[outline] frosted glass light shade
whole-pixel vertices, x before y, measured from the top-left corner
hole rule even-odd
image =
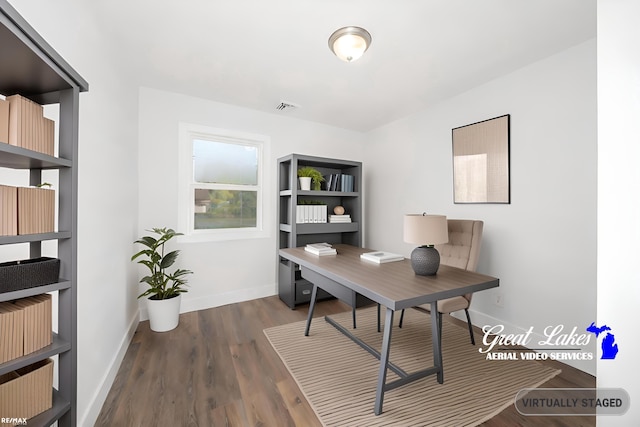
[[[351,62],[356,60],[361,57],[368,48],[371,42],[371,36],[364,28],[349,26],[351,27],[344,27],[334,32],[329,39],[329,47],[337,57],[346,62]]]
[[[404,242],[422,245],[434,245],[448,243],[448,228],[446,216],[441,215],[407,214],[404,219]]]

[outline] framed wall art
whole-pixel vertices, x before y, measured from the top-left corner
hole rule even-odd
[[[510,158],[509,154],[510,138],[510,114],[452,129],[454,194],[454,203],[510,203]]]

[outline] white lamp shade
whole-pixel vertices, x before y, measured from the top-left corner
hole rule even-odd
[[[434,245],[448,243],[448,228],[446,216],[441,215],[406,214],[404,218],[404,242],[422,245]]]
[[[336,40],[333,46],[333,50],[338,57],[343,60],[349,62],[356,60],[362,56],[367,47],[366,41],[362,37],[355,35],[344,35]]]
[[[367,31],[359,27],[344,27],[334,32],[329,39],[329,46],[336,56],[342,60],[348,62],[354,61],[361,57],[368,48],[371,41],[371,36]]]

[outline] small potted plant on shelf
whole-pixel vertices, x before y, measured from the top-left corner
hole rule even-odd
[[[325,181],[325,180],[321,172],[314,168],[309,166],[305,166],[298,169],[297,174],[299,178],[301,190],[310,190],[312,186],[315,191],[320,190],[321,182]]]
[[[156,234],[157,238],[151,235],[144,236],[134,242],[146,247],[131,257],[132,261],[139,259],[137,262],[148,268],[149,274],[143,277],[139,282],[148,284],[148,289],[142,293],[137,298],[148,297],[147,304],[151,330],[158,332],[164,332],[174,329],[178,324],[181,298],[181,294],[188,291],[184,288],[187,284],[186,275],[193,273],[189,270],[179,268],[169,273],[169,268],[176,262],[180,250],[175,250],[165,254],[165,244],[174,237],[182,235],[169,228],[155,228],[147,230]]]

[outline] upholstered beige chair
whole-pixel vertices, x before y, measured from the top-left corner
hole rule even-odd
[[[466,220],[448,219],[449,243],[435,246],[440,254],[442,264],[460,268],[472,271],[476,271],[480,251],[483,229],[483,222],[476,220]],[[449,314],[456,311],[464,310],[466,315],[472,345],[475,345],[472,325],[468,309],[472,298],[472,294],[465,295],[441,300],[437,302],[440,333],[441,338],[442,318],[442,314]],[[412,308],[429,313],[430,304],[426,304]],[[402,310],[399,326],[402,327],[404,311]]]

